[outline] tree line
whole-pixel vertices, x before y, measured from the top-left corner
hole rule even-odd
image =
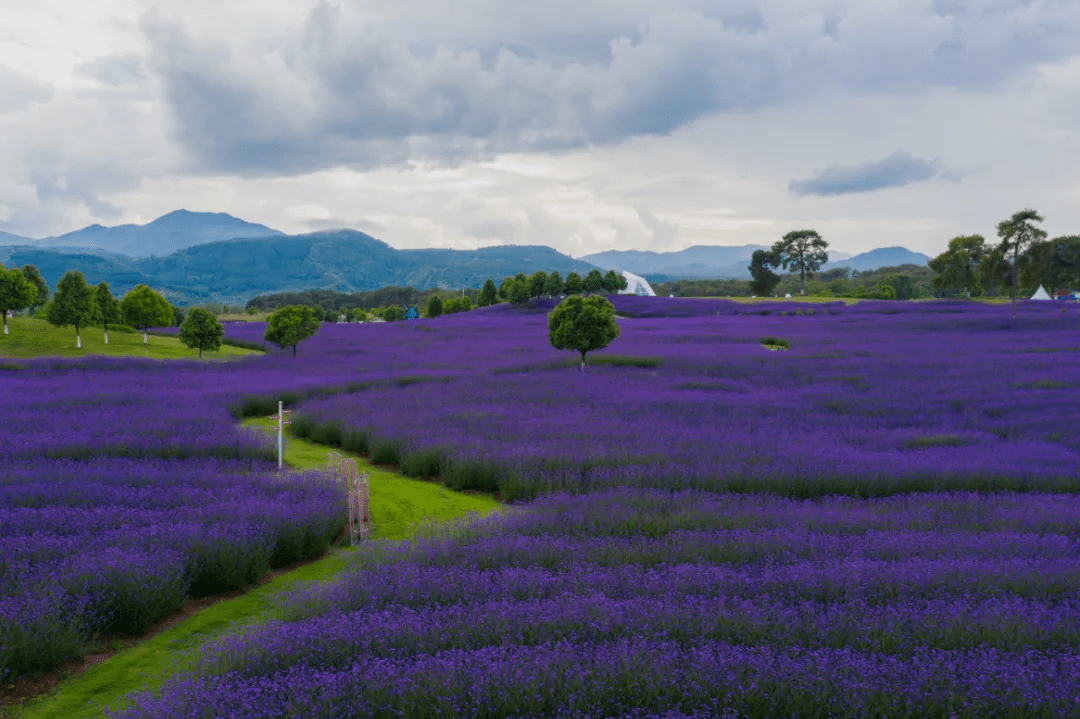
[[[89,326],[102,325],[104,345],[109,345],[109,325],[142,329],[144,344],[148,344],[148,329],[179,325],[179,338],[188,348],[197,349],[201,358],[203,350],[213,351],[220,348],[224,335],[224,329],[210,311],[196,307],[186,313],[170,304],[163,296],[146,285],[139,284],[119,299],[113,295],[107,282],[103,281],[95,286],[89,285],[80,270],[68,270],[58,282],[53,293],[34,265],[7,268],[0,264],[0,313],[3,317],[4,334],[9,336],[8,313],[28,310],[33,314],[44,313],[44,319],[54,326],[75,328],[76,348],[81,349],[81,330]]]

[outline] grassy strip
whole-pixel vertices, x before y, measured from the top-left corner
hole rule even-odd
[[[130,692],[158,688],[174,668],[174,652],[192,648],[233,625],[257,622],[268,608],[275,593],[296,581],[329,579],[341,569],[348,554],[347,550],[339,550],[327,557],[279,576],[266,584],[243,595],[202,609],[183,623],[118,654],[63,683],[56,693],[30,703],[16,716],[20,719],[43,719],[47,717],[99,717],[104,707],[113,705]],[[434,483],[410,479],[356,457],[358,468],[369,475],[373,539],[394,540],[410,538],[418,522],[453,520],[473,512],[484,514],[497,510],[500,504],[487,496],[456,493]],[[325,466],[327,455],[326,447],[288,436],[283,457],[292,469],[313,469]],[[248,419],[242,424],[276,432],[276,420]]]
[[[16,316],[7,320],[11,331],[8,336],[0,335],[0,357],[16,357],[23,358],[43,356],[78,357],[88,355],[128,356],[147,357],[154,359],[198,359],[198,351],[185,347],[176,336],[157,336],[144,345],[142,334],[122,331],[109,331],[109,345],[104,344],[104,334],[101,327],[80,327],[82,349],[76,349],[76,335],[73,327],[61,328],[52,326],[44,320],[22,316]],[[203,352],[203,360],[225,359],[256,354],[252,349],[224,345],[218,352]]]

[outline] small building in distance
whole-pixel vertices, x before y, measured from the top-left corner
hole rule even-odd
[[[645,279],[629,272],[624,271],[620,274],[627,280],[627,289],[619,291],[619,294],[630,294],[640,296],[656,296],[654,291]]]

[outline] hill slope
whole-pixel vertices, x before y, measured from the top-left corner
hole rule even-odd
[[[105,280],[118,296],[140,282],[162,291],[171,302],[195,303],[213,300],[227,304],[242,304],[255,295],[288,291],[330,289],[345,292],[372,290],[387,286],[412,286],[418,289],[478,287],[488,278],[497,279],[520,272],[550,271],[586,273],[595,267],[542,246],[500,246],[468,251],[442,249],[398,250],[360,231],[336,230],[301,235],[219,241],[186,248],[165,257],[134,258],[107,253],[50,250],[34,247],[4,248],[9,265],[36,264],[52,288],[67,269],[80,269],[92,285]]]

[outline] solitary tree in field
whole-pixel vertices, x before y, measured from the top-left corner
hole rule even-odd
[[[805,294],[805,282],[807,275],[811,276],[820,269],[821,265],[828,261],[827,248],[828,244],[815,230],[800,230],[787,233],[782,239],[773,245],[772,252],[780,261],[781,266],[786,270],[790,267],[791,271],[800,273],[800,294]]]
[[[1011,219],[1000,222],[997,227],[997,234],[1002,240],[999,246],[1007,259],[1011,254],[1012,316],[1016,318],[1016,298],[1018,290],[1019,274],[1018,261],[1021,254],[1035,242],[1045,239],[1048,234],[1043,230],[1034,226],[1032,222],[1042,222],[1043,218],[1034,209],[1025,209],[1012,215]]]
[[[101,281],[95,289],[95,300],[97,319],[103,323],[104,335],[104,344],[108,346],[108,324],[111,322],[115,324],[120,322],[123,316],[120,307],[120,302],[112,295],[107,282]]]
[[[574,295],[566,298],[548,316],[549,341],[555,349],[573,349],[581,353],[581,371],[584,372],[587,352],[602,349],[620,334],[615,318],[615,309],[611,302],[601,296],[593,296],[586,298]]]
[[[223,326],[212,313],[205,309],[198,307],[193,307],[179,327],[179,340],[189,348],[198,348],[200,360],[203,350],[216,351],[221,347],[224,334]]]
[[[38,290],[25,276],[19,268],[6,269],[0,263],[0,313],[3,317],[3,327],[4,335],[9,335],[9,328],[7,322],[7,311],[19,311],[32,305],[38,294]]]
[[[315,317],[311,308],[304,306],[289,306],[277,310],[270,316],[264,336],[265,340],[277,345],[282,349],[291,346],[295,357],[297,344],[305,339],[312,336],[319,330],[320,322]]]
[[[580,295],[583,289],[582,284],[582,279],[578,273],[571,271],[567,276],[564,285],[564,290],[567,295]]]
[[[557,296],[563,293],[564,289],[564,285],[563,280],[559,272],[555,271],[548,275],[547,280],[545,283],[544,293],[551,297]]]
[[[498,291],[493,280],[489,278],[485,282],[477,298],[477,307],[483,307],[493,305],[498,302]]]
[[[37,291],[37,295],[34,301],[30,305],[29,309],[31,313],[35,313],[46,304],[49,298],[50,292],[48,285],[35,265],[31,264],[26,264],[21,268],[23,274],[28,281],[36,287]]]
[[[125,320],[129,324],[144,331],[144,344],[148,343],[147,329],[151,327],[170,327],[174,319],[174,310],[167,300],[158,293],[146,285],[140,284],[125,294],[120,304]]]
[[[443,303],[441,299],[438,295],[432,295],[428,301],[426,309],[426,316],[432,318],[440,316],[443,312]]]
[[[753,252],[749,268],[752,278],[750,284],[752,291],[756,294],[762,296],[771,296],[782,278],[773,271],[780,263],[778,257],[770,250],[759,249]]]
[[[55,326],[75,326],[77,342],[77,348],[81,349],[80,327],[91,323],[96,317],[97,312],[94,288],[87,283],[82,273],[76,270],[68,270],[57,284],[55,294],[46,307],[47,321]]]

